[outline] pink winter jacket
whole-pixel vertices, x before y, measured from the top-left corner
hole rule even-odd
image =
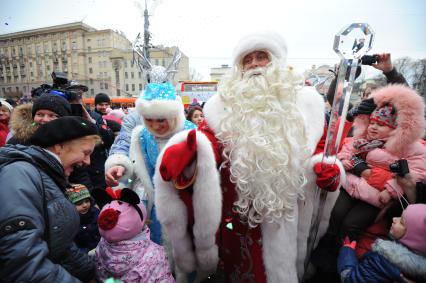
[[[416,182],[420,181],[425,182],[426,180],[426,146],[419,141],[405,147],[404,154],[400,156],[395,155],[383,148],[378,148],[371,151],[367,154],[366,162],[371,167],[378,167],[389,170],[389,165],[400,159],[407,159],[410,173]],[[379,195],[380,191],[369,185],[365,179],[347,172],[346,177],[346,181],[343,186],[348,193],[353,197],[364,201],[377,207],[383,207],[379,200]],[[403,195],[403,190],[397,183],[395,178],[387,181],[384,188],[390,193],[392,197],[396,199],[398,195],[396,191]],[[356,151],[353,147],[353,141],[352,141],[345,144],[338,156],[339,160],[350,159]]]
[[[131,282],[138,282],[151,283],[155,282],[162,283],[173,283],[175,281],[170,271],[168,261],[164,249],[150,240],[149,229],[144,230],[142,239],[134,240],[123,241],[115,243],[110,243],[102,238],[96,249],[96,278],[102,282],[111,277],[121,280],[122,283]]]

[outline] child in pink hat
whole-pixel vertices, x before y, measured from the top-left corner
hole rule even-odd
[[[341,282],[414,282],[424,282],[426,275],[426,243],[425,239],[426,231],[426,204],[414,204],[408,206],[400,217],[394,218],[389,234],[395,241],[390,241],[379,239],[374,243],[372,251],[366,254],[361,262],[358,262],[355,253],[356,242],[345,241],[344,246],[341,248],[338,261],[338,271],[341,277]]]
[[[102,237],[96,250],[96,278],[102,282],[108,278],[112,277],[123,282],[175,282],[169,268],[167,257],[163,248],[150,240],[150,229],[145,225],[146,215],[146,211],[145,207],[135,192],[127,188],[114,191],[110,188],[106,190],[95,190],[91,193],[95,198],[98,204],[102,209],[98,219],[99,231]]]

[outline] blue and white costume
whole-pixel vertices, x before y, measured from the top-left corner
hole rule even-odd
[[[120,181],[137,192],[140,197],[145,203],[151,223],[149,227],[151,231],[151,239],[156,243],[161,244],[161,227],[156,215],[154,200],[155,189],[152,181],[158,156],[170,137],[181,131],[196,128],[194,124],[186,120],[184,114],[184,109],[180,97],[176,95],[176,89],[169,83],[151,83],[146,86],[143,96],[139,97],[136,102],[136,109],[141,117],[145,119],[165,119],[169,122],[169,126],[172,126],[167,134],[160,137],[150,132],[148,128],[143,125],[139,125],[133,129],[130,140],[130,147],[128,155],[121,153],[110,155],[105,165],[106,170],[114,166],[120,165],[125,168],[125,173]]]

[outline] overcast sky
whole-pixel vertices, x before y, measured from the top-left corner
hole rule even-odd
[[[150,29],[153,35],[153,43],[169,46],[176,45],[190,58],[190,68],[194,68],[208,81],[211,67],[218,67],[222,64],[230,64],[232,51],[239,37],[251,30],[274,30],[282,34],[287,41],[289,52],[289,63],[301,70],[315,64],[333,64],[340,61],[332,49],[334,36],[340,29],[353,22],[368,22],[377,35],[371,53],[390,51],[393,58],[408,56],[415,58],[426,58],[426,0],[299,0],[295,1],[283,0],[163,0],[159,1],[147,0],[150,13]],[[0,34],[73,22],[81,21],[98,29],[122,30],[132,42],[138,32],[143,32],[143,21],[142,12],[139,8],[145,5],[144,0],[0,0]]]

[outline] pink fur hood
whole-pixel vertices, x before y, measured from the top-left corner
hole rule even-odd
[[[411,144],[418,140],[422,137],[425,130],[425,116],[424,102],[421,96],[415,91],[403,85],[391,85],[381,88],[374,92],[371,96],[379,108],[389,104],[393,105],[397,112],[397,127],[391,134],[384,147],[390,152],[397,155],[402,155],[405,150],[406,146]],[[354,134],[354,138],[364,138],[366,135],[369,122],[369,115],[360,115],[355,118],[354,125],[355,129]]]

